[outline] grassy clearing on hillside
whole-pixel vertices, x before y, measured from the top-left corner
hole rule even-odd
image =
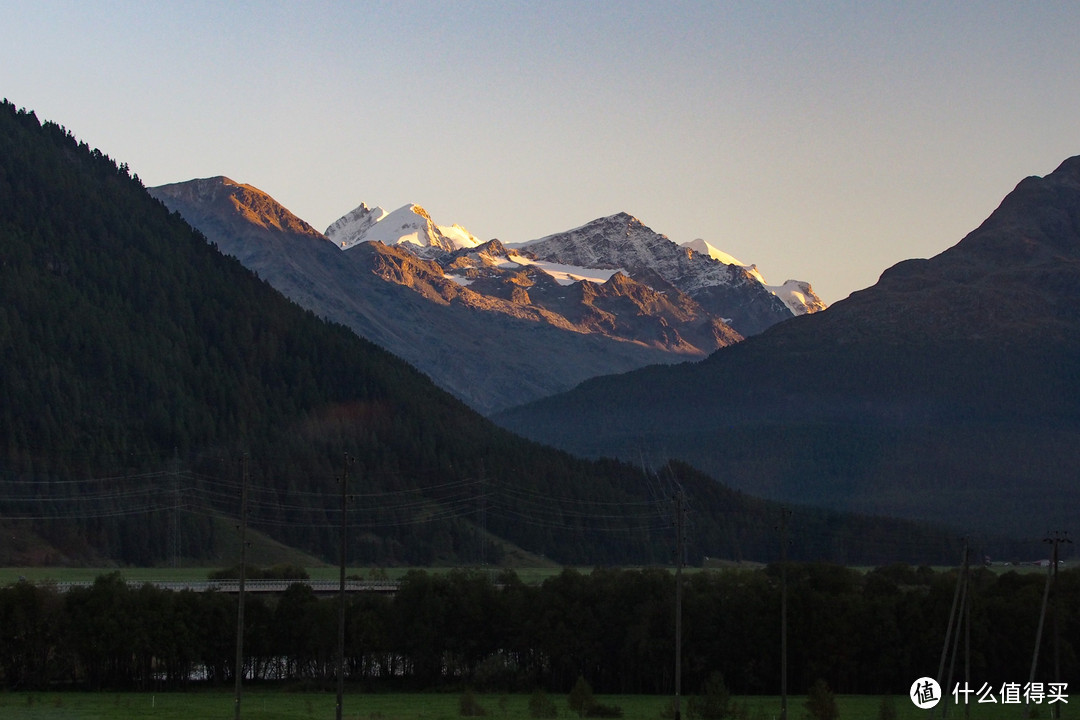
[[[184,693],[88,693],[72,692],[0,694],[0,715],[8,720],[139,720],[143,719],[164,720],[227,720],[235,716],[233,692],[221,690]],[[346,693],[343,717],[359,720],[455,720],[460,717],[460,694],[352,694]],[[246,689],[243,698],[242,717],[254,720],[301,720],[331,718],[335,716],[336,699],[334,693],[308,693],[263,689]],[[604,696],[595,698],[601,703],[621,707],[625,720],[662,720],[672,700],[668,697],[648,696]],[[496,720],[531,720],[528,711],[529,695],[483,694],[476,696],[489,719]],[[840,717],[845,720],[872,720],[878,717],[882,699],[876,696],[837,696]],[[737,699],[739,704],[747,708],[749,720],[770,720],[779,716],[780,702],[779,697],[749,697]],[[972,705],[970,716],[976,720],[1012,720],[1023,716],[1023,705]],[[896,720],[923,720],[940,712],[940,707],[932,711],[920,710],[904,697],[893,697]],[[805,697],[793,696],[789,698],[789,718],[797,720],[805,717]],[[565,696],[550,696],[558,708],[558,717],[569,720],[577,717],[568,707]],[[1032,717],[1050,718],[1049,708],[1040,705]],[[948,714],[961,718],[964,708],[951,706]]]

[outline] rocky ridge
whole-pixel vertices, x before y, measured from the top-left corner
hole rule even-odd
[[[791,318],[793,313],[780,298],[763,285],[759,276],[745,267],[721,262],[691,248],[680,246],[626,212],[598,219],[578,228],[518,245],[546,261],[592,267],[624,267],[631,277],[661,292],[679,291],[695,301],[707,312],[722,318],[743,336],[754,335],[777,323]]]

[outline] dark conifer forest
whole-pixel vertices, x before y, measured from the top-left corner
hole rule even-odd
[[[346,607],[345,672],[350,683],[368,690],[461,690],[567,693],[581,676],[598,692],[664,694],[673,688],[675,583],[669,570],[598,569],[586,574],[570,568],[536,586],[523,583],[513,571],[455,570],[442,575],[410,570],[392,594],[351,594]],[[94,690],[179,690],[202,684],[227,685],[235,679],[236,597],[219,592],[174,591],[128,584],[116,572],[66,592],[21,582],[0,590],[0,689],[17,692],[65,685]],[[787,567],[789,688],[802,695],[819,679],[842,694],[905,694],[914,678],[937,675],[959,574],[897,564],[863,573],[833,565],[806,563]],[[687,695],[697,694],[717,676],[735,694],[779,694],[781,566],[759,570],[700,571],[683,578],[683,687]],[[307,584],[294,584],[273,599],[249,595],[245,608],[245,675],[252,680],[285,682],[297,687],[332,687],[337,667],[338,599],[318,597]],[[976,569],[967,581],[971,677],[996,687],[1028,680],[1046,573]],[[1077,677],[1076,637],[1080,637],[1079,572],[1061,572],[1053,596],[1060,612],[1058,661],[1062,679]],[[1048,632],[1037,659],[1037,680],[1053,683],[1056,647]],[[962,658],[953,677],[963,682]]]
[[[0,113],[0,369],[0,561],[25,563],[102,561],[147,565],[171,562],[236,562],[223,554],[225,518],[239,517],[242,486],[249,487],[248,519],[253,529],[318,557],[336,560],[342,477],[347,480],[350,563],[441,564],[497,563],[524,551],[562,564],[671,563],[674,557],[672,496],[681,486],[689,509],[688,560],[711,556],[769,561],[777,556],[780,506],[735,492],[686,466],[580,460],[502,431],[438,388],[411,367],[341,326],[327,323],[284,298],[147,194],[137,175],[64,129],[4,100]],[[956,561],[960,542],[948,531],[906,523],[796,507],[791,558],[867,563]]]

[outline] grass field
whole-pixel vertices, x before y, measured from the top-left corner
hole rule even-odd
[[[0,716],[7,720],[141,720],[229,720],[236,714],[232,691],[207,691],[183,693],[83,693],[75,692],[29,693],[0,693]],[[449,693],[415,694],[346,694],[343,717],[355,720],[458,720],[460,695]],[[308,693],[246,688],[241,706],[242,717],[254,720],[318,720],[335,718],[336,696],[332,693]],[[669,697],[645,696],[596,696],[602,704],[620,706],[625,720],[661,720],[671,701]],[[477,695],[490,720],[530,720],[527,695]],[[842,720],[873,720],[879,717],[880,696],[837,696]],[[779,716],[780,700],[776,697],[750,697],[737,700],[747,709],[749,720],[770,720]],[[1016,720],[1023,717],[1023,705],[973,705],[969,716],[977,720]],[[893,702],[897,720],[925,720],[940,716],[940,707],[921,711],[904,697],[894,697]],[[788,716],[792,720],[805,718],[804,697],[789,697]],[[569,720],[577,717],[567,708],[565,696],[551,696],[559,709],[559,717]],[[1035,705],[1032,717],[1050,718],[1048,707]],[[964,718],[964,707],[949,706],[949,717]],[[1064,705],[1062,717],[1074,717]]]

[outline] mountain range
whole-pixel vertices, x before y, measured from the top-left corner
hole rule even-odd
[[[419,206],[388,212],[362,205],[326,230],[327,244],[308,232],[303,242],[364,257],[365,263],[343,275],[340,305],[382,295],[345,323],[397,353],[509,429],[583,456],[678,458],[738,489],[778,501],[927,520],[980,532],[1037,533],[1033,526],[1066,521],[1057,498],[1073,496],[1072,484],[1061,470],[1075,459],[1071,398],[1075,398],[1073,270],[1075,257],[1068,161],[1051,176],[1024,180],[981,227],[938,258],[906,261],[886,271],[875,285],[825,311],[803,282],[770,288],[755,267],[742,264],[698,239],[681,247],[624,212],[557,234],[522,243],[483,242],[460,227],[437,225]],[[303,277],[296,262],[267,254],[260,263],[243,260],[283,292],[328,318],[325,284]],[[252,249],[229,250],[230,238],[216,234],[214,224],[177,200],[184,183],[151,190],[241,260]],[[311,299],[307,300],[273,277],[284,269]],[[323,275],[348,264],[344,257],[324,257]],[[610,363],[613,349],[634,348],[634,357]],[[242,187],[221,178],[194,182]],[[374,288],[358,292],[356,286],[380,277]],[[461,344],[489,342],[475,353]],[[581,351],[582,338],[599,343]]]
[[[414,365],[443,387],[481,412],[490,413],[569,389],[588,377],[625,371],[652,364],[698,359],[775,323],[825,307],[804,281],[769,288],[754,266],[746,266],[697,240],[698,246],[680,246],[625,213],[603,218],[566,233],[508,246],[497,240],[481,241],[459,225],[437,225],[422,207],[410,204],[392,212],[362,204],[319,233],[256,188],[220,176],[151,188],[150,192],[180,214],[223,251],[234,256],[290,298],[320,315],[344,324]]]
[[[821,312],[776,325],[700,362],[592,379],[572,391],[495,415],[506,428],[583,455],[638,456],[644,449],[661,457],[676,457],[743,491],[779,500],[937,521],[978,533],[1007,532],[1030,537],[1075,524],[1080,492],[1075,473],[1080,461],[1080,157],[1073,157],[1045,177],[1023,179],[988,219],[953,247],[932,258],[905,261],[883,272],[878,282]]]
[[[656,563],[671,559],[672,491],[680,486],[694,514],[688,557],[696,563],[704,556],[769,560],[779,505],[736,492],[681,463],[582,460],[516,436],[471,410],[403,361],[339,323],[329,322],[284,296],[149,194],[137,176],[64,128],[4,101],[0,106],[0,547],[0,563],[231,564],[240,545],[233,526],[246,497],[248,525],[282,544],[325,559],[337,558],[343,482],[353,501],[347,512],[349,564],[455,564],[485,562]],[[873,564],[900,559],[932,563],[954,555],[955,541],[943,528],[806,507],[799,510],[797,558]],[[265,234],[245,249],[253,257],[284,250],[291,262],[319,264],[320,255],[396,257],[401,248],[365,242],[346,253],[252,188],[208,186],[203,201],[237,211],[210,215]],[[283,267],[282,273],[308,292],[337,276],[313,276]],[[428,302],[414,290],[378,280],[383,291]],[[409,252],[408,262],[430,263]]]

